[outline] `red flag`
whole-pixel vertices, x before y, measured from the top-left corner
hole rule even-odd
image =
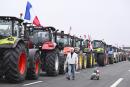
[[[41,26],[40,22],[37,16],[36,15],[33,21],[33,24],[37,26]]]

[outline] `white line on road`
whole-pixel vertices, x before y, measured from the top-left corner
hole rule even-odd
[[[77,74],[81,72],[75,72]]]
[[[128,70],[129,71],[130,73],[130,70]]]
[[[29,84],[25,84],[22,86],[27,86],[39,83],[44,82],[42,81],[36,81],[38,82],[27,83]]]
[[[110,86],[111,87],[117,87],[117,85],[125,78],[119,78],[115,83]]]

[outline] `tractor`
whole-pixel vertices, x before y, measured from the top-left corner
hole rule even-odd
[[[38,79],[39,75],[40,59],[40,55],[38,49],[32,48],[30,50],[29,45],[28,35],[26,33],[26,29],[24,27],[23,20],[16,17],[6,16],[0,16],[0,76],[6,79],[7,79],[7,81],[15,83],[17,82],[21,82],[25,80],[25,78],[30,79]]]
[[[47,74],[47,75],[51,76],[55,76],[59,74],[63,74],[64,72],[64,67],[65,57],[63,52],[63,48],[62,48],[64,44],[65,43],[61,43],[63,42],[59,40],[62,39],[64,35],[64,32],[63,31],[59,33],[58,34],[58,30],[54,29],[56,28],[50,26],[46,27],[40,26],[37,27],[37,26],[28,25],[27,28],[29,31],[30,41],[33,46],[35,46],[35,48],[39,49],[39,50],[41,54],[40,58],[41,62],[41,67],[42,71],[46,72]]]
[[[107,52],[108,56],[109,64],[113,64],[114,62],[114,47],[111,45],[107,45]]]
[[[120,50],[116,47],[113,47],[114,51],[114,63],[118,63],[119,61],[119,54],[118,50]]]
[[[79,69],[83,69],[87,68],[87,59],[85,55],[85,52],[84,54],[82,48],[84,44],[83,40],[84,41],[82,38],[79,38],[75,36],[71,36],[72,41],[72,45],[70,46],[74,47],[75,51],[78,55],[78,69],[81,70]]]
[[[91,43],[90,40],[86,39],[87,40],[84,40],[83,52],[84,52],[87,58],[87,67],[90,68],[94,66],[95,64],[96,66],[96,59],[94,58],[94,54],[92,49],[89,48],[89,44]]]
[[[107,47],[106,43],[100,40],[93,40],[92,44],[93,42],[93,46],[94,50],[93,48],[94,55],[96,59],[99,66],[106,66],[104,65],[108,64],[107,49],[106,51]]]

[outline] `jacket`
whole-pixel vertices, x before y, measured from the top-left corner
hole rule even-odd
[[[75,52],[72,54],[72,58],[71,55],[71,53],[68,53],[66,60],[66,63],[71,64],[77,64],[78,62],[78,56]]]

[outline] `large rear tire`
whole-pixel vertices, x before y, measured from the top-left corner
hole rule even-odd
[[[25,80],[26,73],[27,69],[27,58],[25,45],[22,43],[18,43],[16,47],[11,49],[7,49],[4,51],[3,62],[3,63],[5,74],[6,79],[10,82],[17,83],[15,82],[20,82],[24,80]]]
[[[93,61],[93,57],[91,53],[88,53],[87,56],[87,66],[88,68],[92,68]]]
[[[87,68],[87,59],[85,55],[83,55],[83,67],[82,65],[83,69],[85,69]]]
[[[98,61],[99,66],[105,66],[105,58],[104,54],[98,54],[97,63]]]
[[[57,52],[53,51],[48,53],[47,52],[46,61],[46,69],[47,75],[51,76],[55,76],[59,74],[59,57]]]
[[[59,63],[60,65],[59,74],[65,74],[65,69],[64,71],[65,66],[65,62],[66,58],[65,58],[64,54],[60,54],[59,57],[60,62]]]
[[[82,54],[79,53],[78,56],[78,70],[81,70],[82,68],[83,61],[83,57]]]
[[[109,64],[113,64],[114,62],[113,57],[109,57]]]
[[[39,78],[40,70],[40,55],[37,51],[34,56],[34,59],[30,60],[29,63],[29,68],[27,70],[27,79],[31,79],[35,80]]]

